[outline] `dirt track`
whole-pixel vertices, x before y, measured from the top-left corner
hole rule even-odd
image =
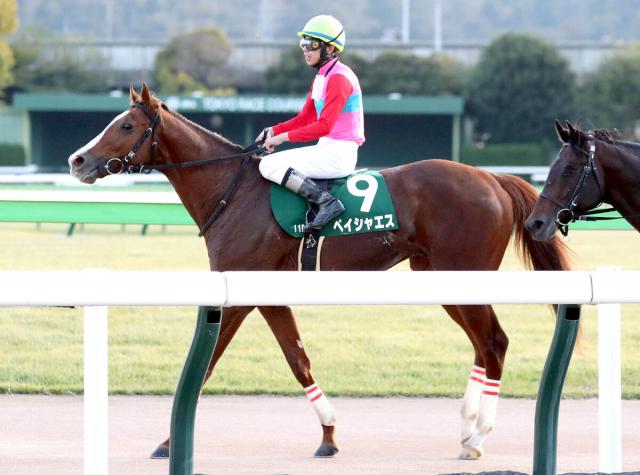
[[[485,445],[486,455],[479,461],[457,461],[459,401],[447,399],[363,399],[331,398],[338,417],[338,441],[341,451],[335,459],[313,459],[312,455],[320,441],[320,431],[315,415],[305,398],[261,397],[216,397],[202,398],[198,409],[196,435],[195,473],[214,474],[430,474],[501,471],[531,472],[534,401],[506,399],[500,402],[496,429]],[[4,395],[0,398],[0,472],[4,474],[81,474],[83,470],[82,398],[71,396],[28,396]],[[168,461],[148,459],[150,452],[168,433],[172,399],[168,397],[110,397],[109,474],[168,474]],[[559,425],[558,472],[597,472],[597,400],[562,401]],[[640,471],[640,435],[636,432],[640,418],[640,401],[623,401],[623,468],[625,472]]]

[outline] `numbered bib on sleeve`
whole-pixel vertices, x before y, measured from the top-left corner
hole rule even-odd
[[[338,198],[345,205],[346,211],[323,227],[321,235],[326,236],[332,236],[387,231],[398,229],[397,219],[392,200],[383,176],[379,172],[373,171],[366,171],[350,175],[349,177],[333,180],[332,194]],[[273,214],[280,226],[289,234],[296,237],[302,237],[304,233],[307,201],[281,186],[272,183],[271,190],[271,201]]]

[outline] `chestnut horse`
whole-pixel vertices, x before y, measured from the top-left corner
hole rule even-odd
[[[558,136],[563,144],[556,158],[551,165],[545,185],[533,210],[526,222],[526,227],[533,238],[542,241],[548,241],[554,238],[557,229],[567,234],[569,224],[582,216],[587,216],[588,220],[618,218],[600,218],[591,216],[605,210],[592,211],[603,202],[612,205],[635,229],[640,231],[640,195],[637,191],[640,178],[640,144],[616,140],[613,139],[613,134],[606,130],[596,130],[590,133],[582,131],[567,122],[565,128],[556,120],[555,125]]]
[[[116,117],[101,134],[69,157],[70,173],[84,183],[92,183],[110,173],[122,171],[139,171],[143,166],[163,170],[205,238],[211,270],[297,270],[299,239],[289,236],[275,221],[270,208],[270,183],[260,175],[256,155],[242,160],[244,149],[184,118],[153,96],[144,84],[140,96],[131,88],[131,107]],[[528,268],[543,270],[567,269],[565,249],[560,242],[541,243],[533,240],[524,232],[524,221],[536,201],[537,193],[528,183],[514,176],[493,174],[479,169],[445,160],[427,160],[382,170],[395,206],[399,229],[376,233],[326,237],[322,249],[321,270],[385,270],[408,258],[412,270],[498,270],[514,229],[518,250]],[[483,454],[482,443],[494,425],[500,382],[508,339],[490,305],[461,306],[447,305],[444,309],[467,334],[475,353],[471,374],[464,395],[461,432],[462,458],[476,458]],[[331,404],[316,382],[291,308],[260,306],[259,310],[272,330],[295,377],[305,391],[321,423],[323,435],[315,456],[333,456],[338,450],[334,436],[335,416]],[[206,375],[207,379],[240,326],[253,307],[231,307],[224,310],[218,342]],[[164,441],[151,456],[167,456],[169,441]]]

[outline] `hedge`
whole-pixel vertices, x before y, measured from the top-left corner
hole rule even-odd
[[[26,156],[24,148],[21,144],[0,143],[0,166],[22,166],[26,164]]]
[[[474,146],[463,146],[461,150],[461,162],[475,166],[544,166],[549,165],[553,158],[554,150],[549,144],[541,143],[519,143],[517,144],[498,144],[486,145],[481,148]]]

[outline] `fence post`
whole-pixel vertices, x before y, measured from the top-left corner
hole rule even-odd
[[[108,471],[108,306],[86,306],[84,310],[84,392],[83,396],[84,408],[84,472],[99,475],[106,475]]]
[[[580,305],[559,305],[557,314],[555,330],[541,379],[536,405],[534,429],[534,450],[533,475],[556,475],[557,443],[557,431],[559,407],[563,385],[573,351],[579,327]]]
[[[193,475],[193,454],[195,415],[198,400],[206,372],[215,348],[217,341],[222,314],[222,308],[207,306],[200,306],[198,312],[196,326],[191,346],[177,387],[172,410],[170,437],[170,475]]]
[[[599,384],[598,411],[599,421],[598,425],[599,441],[599,471],[605,473],[622,473],[621,422],[621,312],[620,304],[598,304],[598,374]]]
[[[598,344],[598,378],[599,382],[598,403],[599,472],[608,473],[622,473],[621,421],[621,303],[604,303],[597,306]],[[619,266],[612,267],[598,267],[596,271],[621,271]]]

